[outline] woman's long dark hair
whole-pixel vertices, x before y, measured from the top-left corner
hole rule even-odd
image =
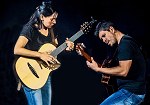
[[[40,16],[41,14],[46,17],[52,15],[54,13],[54,9],[53,11],[51,4],[51,1],[47,2],[42,2],[42,5],[38,6],[36,9],[36,10],[30,18],[29,22],[26,24],[34,25],[32,24],[37,24],[39,30],[40,29],[42,28],[42,22],[40,18]]]
[[[46,17],[51,15],[55,12],[52,8],[51,3],[51,1],[47,2],[42,2],[42,5],[38,6],[36,9],[36,10],[30,18],[29,23],[28,21],[27,25],[31,25],[31,26],[36,24],[37,26],[36,25],[37,29],[41,29],[43,26],[42,19],[41,21],[40,16],[41,14]],[[49,29],[49,33],[50,33],[53,45],[57,46],[57,44],[55,42],[55,37],[54,33],[53,28],[51,28]]]

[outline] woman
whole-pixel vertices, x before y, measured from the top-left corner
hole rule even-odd
[[[14,50],[14,54],[16,55],[28,57],[38,58],[43,61],[48,65],[55,63],[59,63],[56,58],[57,57],[54,57],[48,53],[46,52],[42,52],[38,51],[43,44],[49,43],[54,44],[52,45],[57,46],[58,44],[57,38],[55,36],[53,32],[53,27],[56,23],[56,18],[57,20],[58,13],[52,9],[51,4],[51,2],[43,2],[42,5],[38,6],[36,9],[36,10],[32,16],[27,24],[25,24],[15,45]],[[51,77],[50,74],[45,84],[39,89],[32,89],[23,84],[22,86],[26,96],[29,105],[51,105],[51,98],[52,94],[51,83]],[[67,38],[66,41],[65,40],[67,46],[66,50],[72,51],[71,50],[73,49],[74,45],[74,43],[69,41]]]

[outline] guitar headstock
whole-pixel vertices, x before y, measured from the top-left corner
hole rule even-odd
[[[87,59],[85,60],[89,60],[87,61],[91,62],[91,58],[84,50],[84,48],[86,48],[84,44],[82,43],[77,43],[76,48],[77,53],[85,58]]]
[[[83,32],[83,33],[87,34],[85,33],[89,32],[92,27],[92,25],[98,20],[95,20],[91,17],[92,20],[89,22],[84,22],[81,26],[80,30],[84,31]]]
[[[77,43],[76,48],[78,50],[85,50],[83,49],[87,47],[83,44],[85,43]]]

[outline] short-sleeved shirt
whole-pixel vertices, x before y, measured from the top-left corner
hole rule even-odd
[[[25,45],[26,48],[34,51],[38,51],[41,46],[46,43],[52,43],[52,39],[50,34],[49,32],[48,36],[45,36],[40,33],[37,28],[33,25],[26,24],[23,28],[20,34],[22,36],[24,36],[29,40],[26,46]]]
[[[121,40],[118,46],[117,59],[120,61],[128,60],[132,60],[132,64],[128,74],[126,77],[119,77],[117,80],[118,85],[120,89],[123,88],[128,90],[136,94],[144,94],[146,90],[145,81],[146,66],[146,62],[142,52],[139,45],[137,43],[132,37],[125,35],[124,35]]]

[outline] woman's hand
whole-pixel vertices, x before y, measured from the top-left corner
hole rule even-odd
[[[68,40],[68,39],[67,37],[65,41],[67,46],[66,50],[68,51],[72,51],[74,48],[74,43]]]
[[[50,65],[51,64],[60,63],[58,60],[51,55],[46,52],[39,52],[40,54],[39,58],[45,62],[49,67]]]

